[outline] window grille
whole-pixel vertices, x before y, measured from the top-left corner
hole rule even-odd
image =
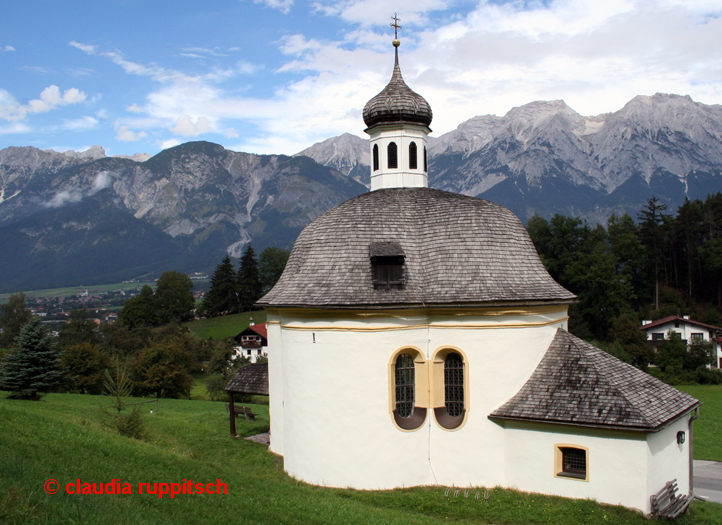
[[[569,477],[582,478],[582,479],[586,478],[586,472],[587,468],[586,463],[586,451],[582,449],[570,448],[565,447],[561,448],[562,456],[562,471],[561,475]]]
[[[389,143],[387,148],[388,158],[388,168],[398,168],[398,163],[397,146],[395,142]]]
[[[428,172],[427,161],[427,151],[426,146],[424,146],[423,151],[423,162],[424,172]]]
[[[461,356],[457,353],[451,353],[447,355],[444,366],[445,400],[445,406],[448,413],[451,416],[457,417],[462,415],[464,411],[464,364]]]
[[[377,144],[376,143],[373,147],[373,170],[375,171],[379,170],[379,149]]]
[[[409,146],[409,168],[414,170],[418,168],[417,157],[417,147],[415,142],[411,142]]]
[[[395,385],[396,407],[397,414],[403,418],[408,418],[412,416],[414,408],[415,396],[415,366],[413,358],[408,354],[401,354],[396,358],[395,369]]]

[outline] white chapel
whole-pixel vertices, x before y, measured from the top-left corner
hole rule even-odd
[[[697,400],[620,361],[567,332],[568,308],[576,297],[553,280],[546,271],[522,223],[511,211],[488,201],[428,188],[426,145],[433,114],[428,103],[404,83],[398,59],[399,40],[394,39],[395,61],[390,83],[365,105],[363,114],[371,150],[371,190],[331,209],[310,223],[298,237],[285,270],[275,287],[258,302],[268,313],[269,384],[272,451],[283,456],[285,471],[299,480],[323,486],[375,489],[428,485],[502,487],[622,505],[650,513],[650,497],[675,478],[682,494],[691,491],[692,415],[700,405]]]

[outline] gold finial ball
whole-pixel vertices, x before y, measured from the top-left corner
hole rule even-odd
[[[394,47],[399,47],[400,45],[400,40],[398,39],[394,39],[392,43]]]

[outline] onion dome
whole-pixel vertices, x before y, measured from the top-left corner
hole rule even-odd
[[[377,125],[391,123],[409,123],[429,126],[433,116],[430,106],[424,98],[410,89],[403,80],[398,62],[398,47],[399,43],[398,39],[393,42],[395,48],[395,65],[391,80],[385,88],[365,105],[363,112],[363,118],[366,125],[370,128]]]

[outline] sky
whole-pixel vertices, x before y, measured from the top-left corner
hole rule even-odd
[[[206,140],[236,151],[266,154],[292,154],[331,137],[347,132],[363,137],[362,106],[388,83],[393,67],[391,16],[399,14],[400,64],[406,83],[429,102],[434,112],[433,136],[440,136],[476,115],[503,115],[512,108],[534,101],[563,99],[573,110],[588,116],[619,110],[635,96],[660,92],[687,95],[704,104],[722,104],[722,0],[576,0],[516,1],[492,0],[144,0],[35,0],[6,2],[0,20],[0,149],[10,146],[34,146],[41,149],[82,151],[98,143],[110,155],[155,154],[164,149],[193,140]]]

